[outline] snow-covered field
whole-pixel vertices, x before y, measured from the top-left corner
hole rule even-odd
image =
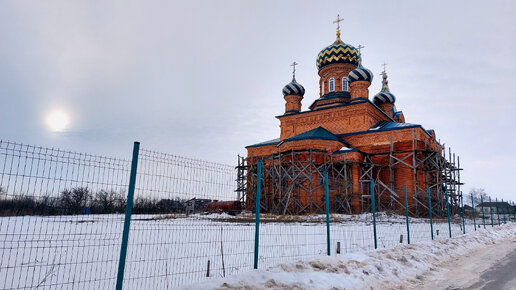
[[[509,253],[516,250],[516,223],[512,223],[480,230],[455,238],[407,245],[399,245],[390,249],[352,253],[331,257],[321,257],[309,260],[281,264],[266,270],[258,270],[239,275],[207,282],[194,284],[182,287],[182,289],[339,289],[462,289],[478,282],[481,272],[491,267]]]
[[[0,217],[0,289],[48,289],[52,288],[69,289],[113,289],[116,282],[123,222],[123,215],[86,215],[80,216],[35,217]],[[251,271],[253,266],[254,240],[254,223],[252,214],[235,217],[223,214],[197,215],[188,216],[165,216],[133,215],[130,232],[124,283],[124,289],[166,289]],[[260,229],[259,268],[264,269],[292,261],[311,260],[325,256],[327,250],[325,216],[285,217],[278,221],[273,217],[263,215]],[[357,257],[365,257],[364,252],[374,249],[372,218],[370,214],[352,216],[332,214],[331,233],[331,256],[336,257],[355,257],[349,253],[359,253]],[[403,244],[407,242],[405,217],[379,214],[377,220],[378,248],[392,248],[400,245],[400,235],[403,235]],[[411,244],[429,241],[431,236],[428,219],[410,219]],[[436,240],[448,239],[448,225],[446,220],[434,220],[434,236]],[[456,237],[462,234],[461,224],[457,218],[452,225],[452,235]],[[473,221],[466,221],[466,232],[473,232]],[[310,262],[301,262],[300,267],[312,268]],[[332,262],[334,258],[316,261]],[[337,254],[337,244],[340,244],[340,254]],[[416,255],[416,261],[422,258]]]

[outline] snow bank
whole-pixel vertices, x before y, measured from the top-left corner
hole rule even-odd
[[[182,287],[181,289],[320,289],[341,289],[386,288],[396,288],[402,285],[416,283],[425,274],[438,271],[439,265],[487,246],[500,243],[508,239],[513,239],[516,234],[516,224],[512,223],[485,230],[480,230],[450,239],[407,245],[401,245],[393,248],[359,253],[350,253],[337,257],[323,257],[307,261],[300,261],[293,263],[284,263],[266,270],[258,270],[222,279]]]

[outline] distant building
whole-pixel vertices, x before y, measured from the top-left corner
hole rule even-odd
[[[501,214],[499,215],[505,214],[505,215],[509,214],[513,214],[516,208],[507,202],[503,201],[505,202],[485,202],[480,204],[476,206],[475,210],[480,212],[486,216],[490,216],[492,212],[494,214],[492,215]]]

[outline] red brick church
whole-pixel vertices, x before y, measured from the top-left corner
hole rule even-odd
[[[276,116],[280,123],[281,132],[279,138],[247,146],[247,186],[245,200],[247,208],[254,209],[256,184],[256,161],[263,160],[262,190],[262,210],[282,214],[296,214],[322,212],[325,199],[322,174],[328,171],[330,178],[330,203],[333,212],[355,213],[368,211],[371,201],[370,181],[375,180],[375,198],[380,207],[396,210],[404,204],[403,186],[407,186],[411,214],[420,214],[425,211],[428,200],[427,190],[431,191],[432,198],[438,205],[444,190],[448,189],[452,197],[460,183],[456,181],[456,170],[444,158],[443,147],[437,142],[434,130],[426,130],[419,124],[405,123],[405,115],[395,107],[396,98],[389,88],[387,72],[383,68],[381,90],[371,97],[368,90],[373,80],[373,73],[362,65],[361,49],[343,42],[340,37],[340,29],[337,28],[336,40],[318,53],[316,61],[319,78],[319,96],[304,111],[301,106],[306,90],[295,79],[295,61],[293,79],[281,90],[286,103],[284,114]],[[447,180],[448,171],[453,175]]]

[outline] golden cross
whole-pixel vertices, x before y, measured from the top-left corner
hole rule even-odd
[[[360,55],[361,53],[361,49],[365,47],[366,46],[363,46],[359,44],[357,48],[359,53]]]
[[[295,70],[296,72],[295,66],[299,64],[294,61],[291,65],[293,68],[293,78],[295,78]]]
[[[383,66],[384,68],[382,74],[385,74],[386,72],[386,65],[388,64],[384,63],[383,62]]]
[[[337,31],[340,31],[340,22],[344,20],[345,19],[340,19],[340,15],[338,14],[337,20],[333,21],[333,23],[337,23]]]

